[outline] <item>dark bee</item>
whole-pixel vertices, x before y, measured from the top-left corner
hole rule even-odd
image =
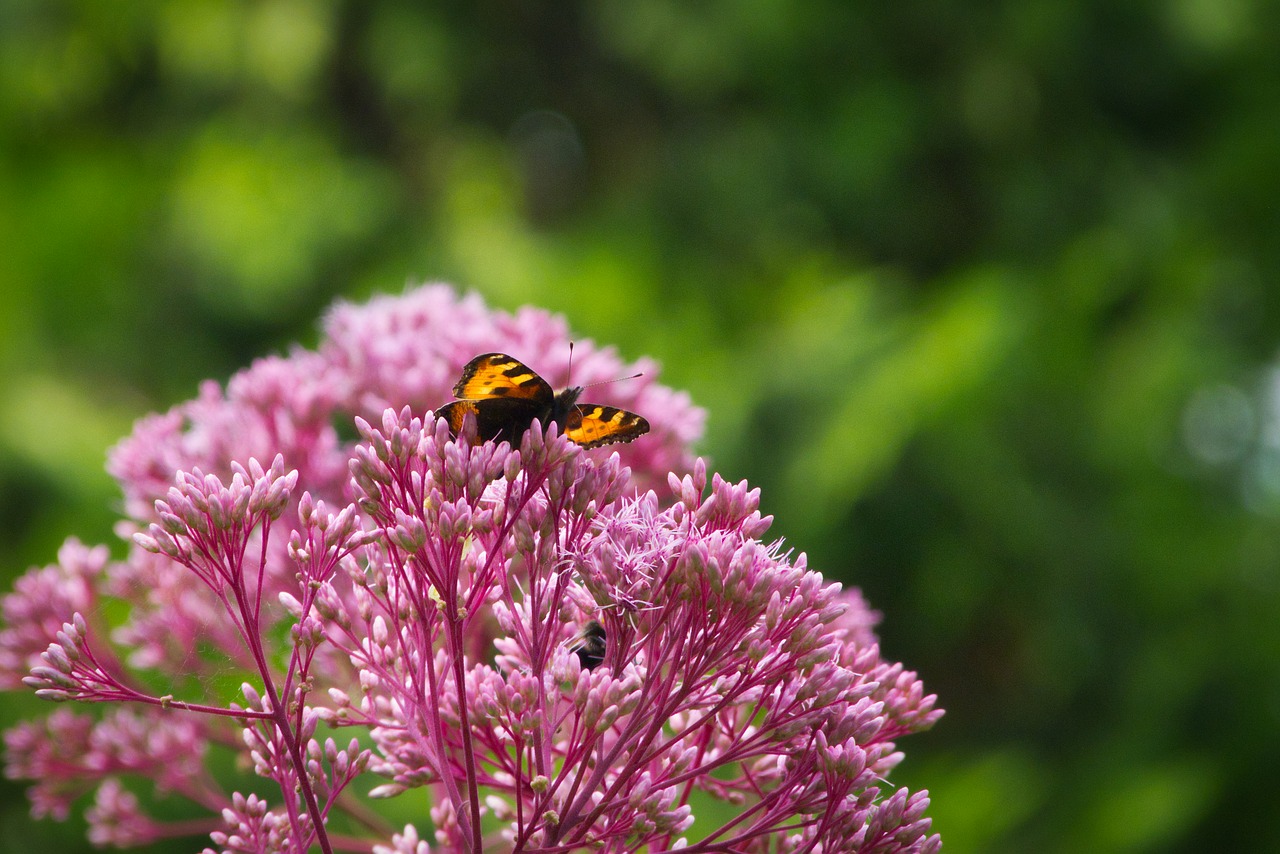
[[[606,650],[606,634],[602,625],[594,620],[590,620],[575,640],[575,644],[572,649],[578,657],[582,669],[590,670],[599,665],[604,661]]]

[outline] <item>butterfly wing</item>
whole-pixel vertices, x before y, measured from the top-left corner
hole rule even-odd
[[[474,358],[464,368],[460,378],[453,390],[455,398],[477,400],[492,398],[521,398],[537,402],[541,406],[550,406],[554,396],[552,387],[535,372],[517,359],[502,353],[487,353]]]
[[[609,406],[585,403],[575,405],[568,414],[562,434],[585,449],[617,442],[629,442],[649,431],[650,426],[646,419],[634,413]]]
[[[437,416],[448,420],[452,432],[457,435],[462,429],[467,414],[474,416],[477,426],[477,434],[482,440],[507,441],[514,446],[518,444],[534,418],[539,415],[540,405],[534,401],[517,397],[496,397],[480,400],[457,400],[439,407],[436,411]]]
[[[466,415],[471,414],[476,418],[478,436],[483,440],[506,441],[516,445],[535,417],[545,417],[555,399],[552,389],[538,374],[518,360],[504,353],[487,353],[474,358],[464,367],[453,393],[460,399],[444,405],[435,411],[437,416],[446,418],[455,436],[462,428]]]

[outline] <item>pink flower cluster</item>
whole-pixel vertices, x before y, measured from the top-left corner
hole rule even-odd
[[[929,728],[941,714],[914,674],[880,658],[867,605],[768,540],[756,490],[723,481],[688,453],[703,418],[686,396],[654,384],[655,365],[640,364],[644,378],[609,386],[606,402],[645,414],[653,432],[630,445],[585,451],[550,430],[531,429],[517,448],[457,435],[428,411],[447,400],[460,367],[478,353],[497,349],[527,360],[555,385],[567,380],[569,341],[563,320],[530,308],[509,316],[435,285],[332,312],[319,350],[264,360],[172,412],[144,420],[110,458],[127,500],[129,551],[121,561],[70,540],[54,565],[27,573],[1,603],[0,688],[30,687],[47,700],[107,703],[99,714],[59,709],[6,732],[6,774],[29,781],[33,812],[61,819],[84,794],[92,841],[124,847],[202,833],[222,852],[635,851],[934,851],[925,793],[886,788],[899,736]],[[579,341],[573,355],[575,385],[631,374],[610,352]],[[151,780],[151,796],[181,798],[207,811],[208,819],[171,820],[144,810],[134,789],[138,778]],[[431,806],[403,830],[389,825],[376,803],[423,788]],[[215,773],[236,752],[276,793]],[[348,738],[321,737],[321,725]]]

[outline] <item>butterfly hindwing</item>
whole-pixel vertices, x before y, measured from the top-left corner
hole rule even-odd
[[[586,449],[616,442],[628,442],[649,431],[650,427],[646,419],[636,414],[613,407],[587,403],[575,405],[570,412],[562,429],[563,435]]]
[[[517,444],[534,419],[540,415],[541,408],[535,401],[514,397],[496,397],[479,400],[459,400],[444,405],[436,411],[437,416],[448,419],[451,430],[455,435],[461,431],[466,415],[471,414],[476,418],[477,434],[481,439],[490,439],[494,441],[507,441],[513,445]]]
[[[478,438],[517,444],[536,418],[545,428],[554,422],[565,437],[585,448],[617,442],[628,442],[649,431],[649,424],[643,417],[611,406],[576,403],[581,388],[573,387],[556,394],[545,380],[519,360],[503,353],[487,353],[474,358],[464,368],[453,392],[459,399],[439,407],[435,414],[447,419],[454,435],[460,432],[468,413],[476,419]]]

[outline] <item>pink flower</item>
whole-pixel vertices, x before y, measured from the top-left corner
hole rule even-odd
[[[170,836],[205,833],[219,852],[357,849],[396,852],[511,850],[933,851],[926,795],[886,787],[901,736],[930,727],[941,714],[914,674],[880,658],[872,628],[876,618],[856,592],[828,582],[768,536],[757,490],[723,481],[688,453],[703,418],[685,396],[655,385],[651,363],[641,379],[609,385],[605,401],[644,414],[653,432],[628,445],[585,451],[549,430],[529,430],[517,447],[456,435],[428,412],[447,400],[461,366],[480,351],[501,350],[527,360],[557,386],[567,382],[569,339],[563,320],[530,308],[508,316],[437,285],[332,311],[319,350],[259,361],[220,390],[207,384],[196,400],[144,421],[112,454],[111,467],[126,495],[131,550],[121,562],[70,541],[57,566],[31,571],[4,600],[0,678],[9,689],[24,683],[49,700],[113,703],[102,718],[58,711],[6,733],[8,775],[33,780],[30,796],[36,814],[65,818],[74,799],[93,790],[89,835],[98,844],[142,845]],[[239,749],[255,773],[277,784],[274,797],[227,789],[204,760],[211,745]],[[146,813],[122,780],[139,778],[209,811],[205,822],[170,822]],[[579,341],[573,353],[575,385],[634,373],[607,351]],[[415,787],[429,791],[430,813],[397,831],[371,807]],[[363,837],[336,836],[329,824],[338,812],[354,817]],[[363,805],[348,787],[364,773],[382,778]]]

